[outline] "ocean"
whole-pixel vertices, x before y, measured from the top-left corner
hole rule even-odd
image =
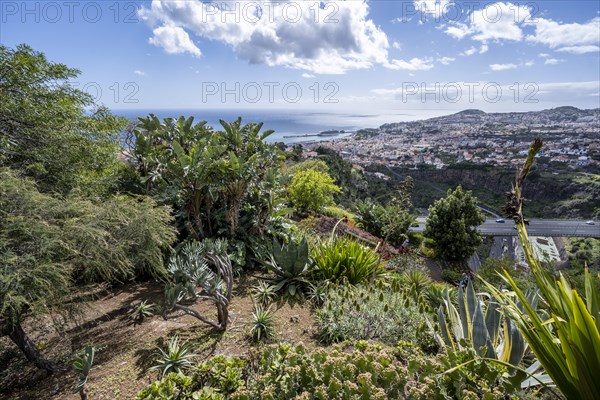
[[[220,110],[210,109],[206,110],[190,109],[158,109],[154,110],[132,109],[112,110],[117,115],[123,116],[131,120],[135,120],[139,117],[144,117],[152,113],[161,119],[168,117],[176,118],[182,115],[186,117],[194,116],[196,121],[206,120],[208,124],[216,130],[221,130],[220,119],[230,122],[235,120],[238,116],[242,117],[242,123],[251,122],[264,122],[263,130],[271,129],[275,131],[267,140],[271,142],[281,141],[289,144],[336,139],[348,136],[353,132],[362,128],[376,128],[384,123],[401,119],[401,115],[358,114],[286,110]],[[344,131],[344,133],[321,136],[313,136],[321,132],[330,130]]]

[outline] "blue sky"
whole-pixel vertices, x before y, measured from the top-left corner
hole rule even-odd
[[[585,108],[600,107],[600,13],[598,1],[468,2],[446,0],[317,2],[308,0],[201,2],[196,0],[174,1],[4,1],[0,3],[0,41],[9,47],[25,42],[51,59],[83,70],[76,83],[113,109],[154,108],[300,109],[339,112],[425,116],[438,115],[467,108],[478,108],[487,111],[526,111],[569,105]]]

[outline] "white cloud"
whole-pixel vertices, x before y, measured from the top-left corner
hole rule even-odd
[[[489,49],[489,46],[486,44],[482,44],[480,48],[479,53],[480,54],[486,53]]]
[[[600,46],[596,45],[583,45],[581,46],[568,46],[557,49],[557,51],[562,52],[567,52],[575,54],[596,53],[600,52]]]
[[[304,78],[308,78],[306,79],[313,78],[316,76],[311,74],[306,73],[302,73],[302,75],[300,75]]]
[[[164,47],[167,52],[189,52],[197,56],[201,53],[189,39],[188,32],[200,38],[220,42],[231,47],[238,58],[252,63],[301,69],[314,73],[329,74],[342,74],[349,70],[369,68],[375,65],[389,66],[388,55],[389,42],[385,33],[368,18],[369,8],[367,1],[345,1],[335,2],[336,8],[334,16],[331,9],[321,9],[316,14],[312,3],[287,0],[240,3],[204,3],[198,0],[187,0],[169,1],[153,0],[150,6],[142,7],[139,13],[140,17],[152,26],[165,25],[155,30],[151,43]],[[179,40],[180,46],[173,45],[173,40],[167,41],[165,32],[156,30],[168,28],[180,38],[187,37],[187,41]],[[262,7],[262,13],[256,7]]]
[[[461,53],[460,54],[460,55],[469,56],[473,55],[473,54],[477,53],[477,49],[474,47],[472,47],[468,49]]]
[[[455,61],[455,58],[449,57],[441,57],[443,58],[438,58],[437,61],[444,65],[448,65],[452,62]]]
[[[176,54],[189,53],[196,57],[200,57],[201,53],[200,49],[194,44],[185,30],[177,26],[162,26],[153,30],[153,37],[149,38],[149,43],[162,48],[169,54]]]
[[[490,65],[490,69],[494,71],[502,71],[506,70],[515,69],[518,67],[517,65],[512,63],[507,63],[509,64],[492,64]]]
[[[537,56],[544,58],[550,57],[550,55],[546,53],[541,53]]]
[[[595,46],[596,50],[600,41],[600,17],[597,17],[583,24],[577,23],[569,23],[563,24],[549,19],[539,18],[530,24],[535,26],[535,34],[527,37],[528,41],[545,44],[551,48],[556,48],[560,47],[567,50],[561,50],[577,53],[577,48],[581,48],[580,54],[584,52],[599,51],[590,49]]]
[[[434,66],[430,58],[419,59],[421,58],[413,58],[408,61],[394,59],[385,67],[396,70],[407,70],[411,71],[424,70],[429,70]]]
[[[564,61],[563,59],[547,58],[544,63],[546,65],[554,65],[559,64],[559,63]]]
[[[534,65],[535,63],[532,61],[528,61],[524,63],[525,66],[530,67]]]
[[[401,49],[401,46],[399,42],[395,41],[394,41],[392,45],[393,48],[397,49]]]
[[[483,42],[504,40],[521,41],[523,37],[523,33],[520,25],[531,17],[531,13],[529,7],[525,5],[517,5],[506,2],[499,2],[488,4],[482,9],[475,10],[470,14],[468,23],[452,22],[445,31],[450,36],[460,39],[469,36],[474,40]]]
[[[448,11],[448,7],[453,3],[451,0],[414,0],[414,5],[417,11],[434,16],[436,18],[441,17],[444,13]]]
[[[144,71],[140,70],[134,70],[134,74],[138,75],[139,76],[146,76],[146,73]]]

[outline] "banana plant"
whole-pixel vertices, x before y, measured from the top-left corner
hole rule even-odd
[[[285,294],[294,297],[300,293],[302,285],[306,283],[304,276],[310,267],[310,261],[308,243],[305,237],[298,243],[291,241],[287,244],[281,245],[275,237],[273,240],[272,252],[269,259],[265,264],[269,270],[275,274],[273,290],[276,292],[283,290]]]
[[[450,300],[447,289],[445,291],[445,298],[438,310],[438,318],[441,331],[441,344],[455,351],[470,347],[474,348],[482,357],[493,358],[517,367],[524,356],[527,346],[523,336],[515,325],[509,318],[505,318],[500,312],[498,302],[488,300],[487,305],[476,295],[471,280],[465,289],[459,287],[458,296],[458,310]],[[536,304],[535,292],[531,292],[528,297],[529,304]]]

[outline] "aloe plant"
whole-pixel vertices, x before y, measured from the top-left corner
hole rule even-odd
[[[310,261],[308,244],[307,239],[304,238],[298,243],[291,241],[287,244],[280,245],[277,239],[273,239],[272,253],[269,260],[265,263],[268,269],[275,274],[273,289],[276,292],[283,291],[287,295],[294,297],[301,292],[301,287],[307,282],[304,278],[305,274],[310,268]]]
[[[517,366],[524,356],[526,349],[526,342],[514,323],[508,318],[503,317],[499,310],[499,303],[488,300],[487,305],[476,295],[471,280],[465,289],[459,287],[458,294],[458,310],[450,300],[447,289],[445,291],[445,298],[438,310],[438,318],[441,330],[442,344],[455,351],[468,347],[474,348],[481,356],[496,359],[514,366]],[[528,304],[535,304],[535,297],[532,293]]]
[[[74,391],[75,393],[79,393],[82,400],[87,400],[87,393],[85,388],[89,375],[91,369],[93,364],[96,349],[92,346],[88,345],[78,353],[75,357],[73,363],[73,368],[78,375],[78,380],[75,386]]]
[[[504,211],[515,221],[519,239],[524,249],[525,257],[535,279],[544,303],[549,311],[549,319],[544,319],[538,314],[506,270],[502,274],[503,278],[512,289],[518,300],[523,304],[523,309],[511,295],[486,283],[489,290],[526,339],[530,347],[547,374],[567,399],[600,399],[600,380],[597,375],[600,370],[600,291],[589,270],[585,269],[585,293],[581,294],[570,286],[567,280],[561,275],[556,279],[550,276],[542,267],[540,262],[535,256],[530,243],[522,210],[523,206],[522,191],[524,181],[534,161],[535,156],[543,145],[541,139],[537,139],[532,142],[526,162],[517,176],[513,190],[507,194],[508,200]]]

